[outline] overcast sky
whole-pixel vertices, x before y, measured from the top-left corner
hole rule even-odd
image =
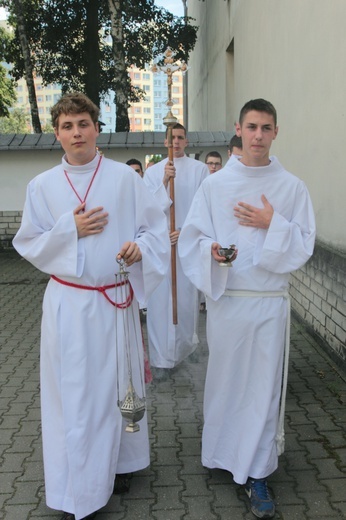
[[[163,7],[174,14],[175,15],[179,16],[183,16],[184,14],[184,9],[182,0],[155,0],[155,3],[159,6]]]
[[[175,15],[179,16],[183,16],[184,15],[184,11],[183,4],[182,0],[155,0],[155,3],[159,6],[163,7],[174,14]],[[5,12],[4,8],[0,8],[0,20],[4,20],[5,18]]]

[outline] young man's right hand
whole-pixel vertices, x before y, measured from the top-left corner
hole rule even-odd
[[[223,262],[227,259],[223,256],[220,256],[218,251],[223,247],[218,243],[217,242],[213,242],[211,248],[211,253],[213,257],[218,263]],[[237,258],[238,250],[239,249],[235,249],[234,257],[232,257],[232,261],[233,261]]]
[[[78,238],[86,237],[87,236],[101,233],[104,229],[108,222],[108,213],[102,211],[104,207],[97,207],[87,211],[85,211],[85,202],[76,207],[73,213],[75,220],[78,236]]]
[[[168,187],[169,182],[171,178],[175,178],[176,172],[176,170],[172,161],[168,161],[165,166],[164,168],[164,172],[163,183],[166,188]]]

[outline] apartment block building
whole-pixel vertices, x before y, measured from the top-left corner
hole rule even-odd
[[[131,105],[128,112],[131,132],[156,131],[165,131],[163,120],[169,109],[166,104],[168,96],[167,77],[163,72],[153,73],[149,70],[142,70],[131,66],[129,73],[133,86],[144,90],[146,94],[144,99]],[[39,115],[43,129],[51,124],[50,113],[50,107],[54,105],[61,95],[61,86],[57,84],[43,86],[41,77],[35,77],[35,85]],[[116,112],[116,107],[114,103],[114,92],[110,92],[100,104],[100,119],[104,124],[102,131],[108,133],[115,132]],[[172,98],[174,103],[172,111],[179,122],[183,124],[183,75],[179,71],[173,74]],[[24,78],[17,82],[17,99],[16,108],[22,108],[30,115],[30,108],[27,88]],[[29,125],[28,132],[33,131]]]
[[[37,102],[40,120],[43,131],[47,126],[51,126],[50,108],[57,102],[61,95],[61,88],[59,84],[53,84],[45,86],[42,83],[42,78],[38,76],[35,79],[35,86]],[[30,112],[30,108],[28,92],[24,77],[17,82],[17,100],[15,108],[23,109],[29,116]],[[28,132],[32,132],[31,121],[29,120]]]

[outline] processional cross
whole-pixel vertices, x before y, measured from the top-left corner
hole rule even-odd
[[[174,62],[175,52],[168,47],[164,54],[164,64],[160,66],[155,64],[151,67],[151,71],[154,73],[161,71],[165,73],[167,77],[168,97],[166,104],[168,111],[166,115],[163,119],[163,123],[167,128],[168,157],[169,161],[173,163],[173,154],[172,131],[173,127],[178,121],[172,112],[172,107],[174,104],[172,97],[172,92],[173,74],[178,71],[182,72],[184,74],[188,69],[187,65],[184,61]],[[177,309],[177,290],[176,267],[176,244],[171,245],[171,265],[172,287],[172,302],[173,324],[178,324]],[[170,209],[170,230],[171,232],[175,231],[175,205],[174,182],[174,178],[170,178],[169,187],[170,185],[170,198],[172,202]]]

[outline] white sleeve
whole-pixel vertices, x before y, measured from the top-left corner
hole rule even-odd
[[[277,212],[275,211],[270,225],[262,244],[259,244],[255,251],[254,258],[254,264],[274,273],[282,274],[291,272],[298,269],[304,265],[313,253],[316,232],[315,219],[311,200],[306,187],[301,180],[297,189],[295,196],[292,218],[288,220]]]
[[[28,185],[21,226],[13,240],[13,245],[18,252],[22,256],[30,262],[37,268],[45,273],[68,276],[81,276],[83,271],[85,255],[83,244],[83,239],[78,240],[78,236],[74,216],[72,211],[64,214],[56,221],[55,221],[44,200],[36,197],[33,182]]]
[[[196,193],[184,224],[181,231],[178,242],[178,251],[184,273],[198,289],[214,300],[217,300],[225,291],[228,275],[228,270],[220,266],[213,258],[211,254],[211,244],[217,240],[211,217],[210,206],[208,200],[208,187],[203,183]]]

